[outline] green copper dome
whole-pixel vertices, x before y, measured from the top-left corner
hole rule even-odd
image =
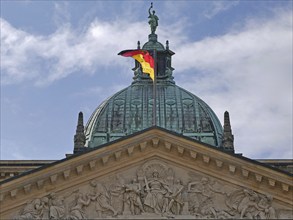
[[[157,34],[150,34],[148,43],[144,44],[143,49],[148,50],[151,55],[156,49],[157,65],[156,73],[157,78],[156,95],[156,114],[154,114],[153,107],[154,99],[153,95],[154,91],[153,86],[153,82],[147,74],[142,73],[140,65],[136,60],[135,63],[133,81],[131,85],[113,95],[102,103],[94,112],[87,123],[85,131],[86,139],[86,146],[91,148],[98,147],[103,144],[107,143],[153,126],[154,126],[153,116],[156,115],[156,126],[160,127],[217,147],[221,147],[223,131],[222,126],[212,109],[202,100],[193,94],[176,85],[173,79],[173,72],[174,68],[171,65],[171,56],[175,54],[170,49],[167,41],[166,49],[161,43],[157,42]]]
[[[126,88],[118,92],[101,104],[92,115],[86,127],[87,147],[97,147],[102,144],[106,143],[153,126],[153,88],[152,83],[146,83],[144,84],[133,84]],[[157,122],[157,126],[176,132],[183,135],[217,147],[221,146],[222,138],[222,127],[217,117],[209,106],[199,98],[191,93],[171,83],[158,83],[157,88],[157,106],[156,110]]]

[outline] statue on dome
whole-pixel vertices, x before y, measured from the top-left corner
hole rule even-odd
[[[151,14],[151,10],[153,7],[153,3],[151,3],[151,5],[148,12],[149,12],[149,20],[148,22],[151,28],[151,34],[155,34],[156,29],[158,25],[158,21],[160,19],[155,15],[155,11],[153,10]]]

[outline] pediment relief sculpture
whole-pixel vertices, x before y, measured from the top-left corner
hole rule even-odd
[[[103,219],[107,218],[128,219],[165,218],[214,219],[263,219],[292,218],[292,211],[290,208],[280,204],[270,195],[262,194],[249,189],[230,184],[198,172],[192,171],[186,172],[183,168],[177,167],[157,159],[152,159],[139,166],[134,167],[122,172],[101,178],[95,178],[76,188],[65,192],[54,192],[32,200],[27,202],[12,218],[17,219]]]

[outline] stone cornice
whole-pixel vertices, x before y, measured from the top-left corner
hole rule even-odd
[[[107,173],[116,172],[120,169],[130,167],[134,164],[153,157],[157,157],[191,170],[195,170],[217,178],[223,181],[227,181],[236,185],[250,188],[261,193],[270,193],[275,199],[292,205],[292,177],[283,173],[257,163],[253,163],[248,159],[223,152],[195,141],[174,135],[160,129],[155,128],[145,132],[135,135],[128,139],[124,139],[108,145],[108,146],[83,153],[68,159],[57,162],[33,172],[3,183],[0,187],[1,191],[0,198],[1,206],[3,210],[13,208],[12,204],[15,199],[20,199],[23,203],[30,195],[40,191],[45,193],[53,189],[58,191],[65,189],[89,180],[94,177],[106,175]]]

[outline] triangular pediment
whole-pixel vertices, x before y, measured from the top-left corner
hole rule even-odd
[[[166,218],[253,218],[292,217],[292,176],[241,156],[227,153],[213,147],[159,128],[153,128],[108,144],[98,149],[92,149],[30,172],[14,179],[3,181],[1,185],[1,217],[6,218],[61,218],[73,219],[92,218],[139,218],[143,219]]]

